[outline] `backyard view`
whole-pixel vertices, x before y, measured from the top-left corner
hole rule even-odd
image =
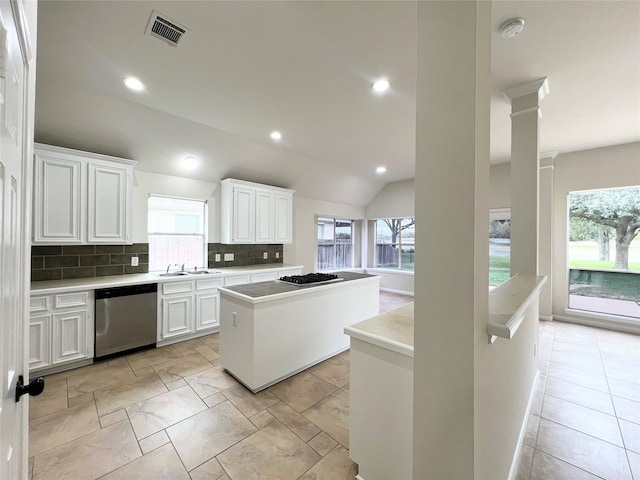
[[[572,192],[569,196],[569,241],[568,245],[569,275],[569,308],[636,318],[640,318],[640,237],[640,187],[629,188],[579,192]]]
[[[497,286],[509,279],[510,275],[510,219],[504,219],[502,220],[491,220],[489,227],[489,286]]]

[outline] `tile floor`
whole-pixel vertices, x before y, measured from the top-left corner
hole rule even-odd
[[[47,388],[41,396],[30,399],[30,478],[35,479],[169,479],[216,480],[275,479],[330,480],[353,479],[358,467],[348,458],[349,358],[347,351],[253,396],[218,366],[218,334],[161,348],[138,353],[47,377]],[[640,479],[640,337],[568,324],[540,322],[540,378],[517,479]],[[409,297],[381,292],[380,311],[385,311],[413,300]]]
[[[640,480],[640,336],[557,322],[540,322],[539,349],[539,367],[541,376],[530,418],[517,480],[629,479]]]

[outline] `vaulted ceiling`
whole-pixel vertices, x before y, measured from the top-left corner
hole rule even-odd
[[[39,2],[36,119],[36,141],[137,159],[138,169],[216,182],[229,176],[297,189],[302,196],[365,206],[385,183],[414,177],[415,157],[416,2],[298,1],[64,1],[48,0]],[[640,3],[636,2],[493,1],[491,159],[494,164],[510,160],[510,107],[501,96],[502,91],[547,75],[551,94],[542,102],[541,150],[567,152],[640,140]],[[144,33],[153,10],[188,28],[176,48]],[[525,29],[517,38],[503,39],[498,26],[511,17],[524,17]],[[382,76],[390,78],[391,90],[380,97],[370,91],[371,82]],[[121,80],[130,74],[145,82],[146,91],[137,94],[125,88]],[[186,172],[180,162],[185,156],[197,157],[198,169]],[[268,137],[272,130],[282,131],[283,139],[276,143]],[[375,167],[385,165],[388,173],[376,175]]]

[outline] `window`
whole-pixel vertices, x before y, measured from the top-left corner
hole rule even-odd
[[[489,236],[489,286],[497,286],[504,282],[510,278],[510,209],[495,209],[490,211]]]
[[[353,221],[322,217],[318,217],[317,222],[318,266],[318,270],[323,270],[345,268],[349,268],[353,267]]]
[[[165,270],[169,264],[184,264],[189,268],[206,266],[207,260],[206,226],[207,222],[207,201],[192,200],[150,195],[148,201],[149,271]]]
[[[588,311],[635,318],[640,318],[640,225],[640,187],[632,187],[604,190],[571,192],[568,199],[569,221],[569,238],[567,251],[569,264],[569,308]]]
[[[410,271],[414,271],[415,241],[415,218],[401,218],[399,219],[381,219],[376,221],[376,250],[375,267],[405,270]]]

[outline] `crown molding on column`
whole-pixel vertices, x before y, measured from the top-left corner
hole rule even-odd
[[[540,153],[540,167],[541,169],[546,168],[552,168],[553,170],[554,164],[553,162],[559,153],[558,151],[551,151],[547,152],[544,152]]]
[[[548,77],[544,77],[535,81],[509,89],[503,92],[503,96],[510,105],[513,99],[538,92],[538,100],[542,100],[549,92]]]

